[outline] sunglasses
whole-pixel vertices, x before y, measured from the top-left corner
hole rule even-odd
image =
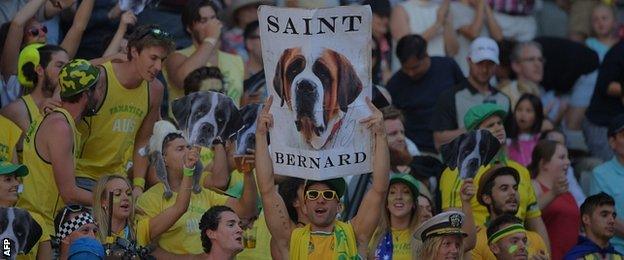
[[[321,190],[323,191],[315,190],[309,190],[307,191],[306,192],[306,198],[309,200],[316,200],[321,196],[322,196],[324,200],[330,200],[337,199],[337,197],[338,197],[336,192],[332,190]]]
[[[45,35],[48,31],[48,30],[47,26],[43,25],[39,27],[32,27],[27,31],[30,35],[34,37],[38,36],[40,32],[44,33]]]
[[[170,34],[167,32],[158,28],[153,28],[145,32],[138,38],[139,40],[143,38],[148,35],[151,35],[159,39],[171,39]]]

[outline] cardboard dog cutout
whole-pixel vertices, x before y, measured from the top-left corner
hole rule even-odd
[[[255,135],[257,123],[257,118],[262,108],[263,104],[250,104],[241,108],[240,113],[242,120],[242,126],[240,130],[236,133],[236,150],[235,155],[241,155],[250,154],[249,150],[255,150]]]
[[[222,142],[232,137],[242,126],[242,120],[239,112],[236,106],[230,97],[220,93],[209,91],[196,92],[175,100],[172,105],[172,109],[174,116],[178,123],[180,129],[184,134],[191,145],[197,145],[210,148],[215,140]]]
[[[8,240],[10,244],[10,248],[3,248],[1,257],[3,260],[6,256],[10,259],[15,259],[18,253],[23,253],[27,254],[37,243],[42,234],[41,226],[32,218],[29,212],[23,209],[13,207],[5,208],[0,206],[0,241]],[[8,255],[5,255],[5,249],[9,249]]]
[[[268,93],[274,98],[271,109],[276,127],[270,128],[271,154],[275,173],[299,178],[320,180],[365,173],[372,171],[372,147],[370,131],[357,122],[371,114],[365,100],[372,97],[371,63],[370,59],[371,43],[371,25],[372,15],[369,6],[340,7],[323,9],[303,9],[260,6],[259,11],[260,33],[263,52],[264,68]]]
[[[481,129],[479,130],[475,130],[462,134],[449,143],[441,146],[441,154],[446,165],[452,170],[458,169],[459,175],[461,179],[472,178],[475,176],[480,167],[489,164],[499,151],[501,145],[498,139],[492,135],[489,131]]]

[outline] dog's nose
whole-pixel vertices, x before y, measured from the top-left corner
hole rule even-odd
[[[315,92],[315,84],[312,82],[308,80],[301,80],[297,86],[297,93],[304,94],[310,94]]]

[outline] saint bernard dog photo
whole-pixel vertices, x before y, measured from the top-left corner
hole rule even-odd
[[[307,53],[300,47],[284,49],[276,66],[273,81],[275,92],[279,97],[279,105],[288,109],[295,119],[292,123],[300,136],[302,141],[310,147],[317,150],[326,148],[333,142],[341,127],[349,107],[362,91],[363,85],[349,60],[343,55],[329,48],[312,48]]]

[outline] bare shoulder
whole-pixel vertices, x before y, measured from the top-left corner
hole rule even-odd
[[[0,115],[4,116],[13,122],[17,125],[24,131],[28,128],[29,122],[27,108],[25,104],[22,99],[17,99],[6,106],[0,110]]]
[[[54,136],[62,134],[66,132],[70,133],[72,131],[69,124],[65,116],[60,113],[53,112],[46,116],[42,122],[40,128],[49,133],[50,136]]]

